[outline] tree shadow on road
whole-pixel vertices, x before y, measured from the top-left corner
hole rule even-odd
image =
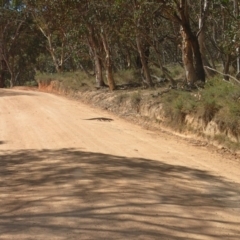
[[[0,153],[0,239],[28,239],[33,238],[38,239],[171,239],[175,240],[180,239],[240,239],[240,185],[225,180],[208,172],[186,167],[173,165],[154,160],[135,158],[128,158],[98,153],[86,152],[75,149],[61,149],[57,150],[31,150]],[[222,219],[223,214],[228,214],[228,221]]]

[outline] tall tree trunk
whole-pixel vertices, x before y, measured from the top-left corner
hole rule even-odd
[[[131,68],[131,64],[132,66],[131,61],[131,55],[129,50],[127,48],[127,51],[126,56],[127,68]]]
[[[142,65],[139,53],[136,57],[135,61],[136,67],[137,70],[142,69]]]
[[[15,66],[15,55],[12,56],[11,67],[9,64],[9,71],[11,75],[10,82],[10,87],[11,89],[14,85],[15,81],[15,68],[14,70]]]
[[[188,6],[188,1],[186,0],[181,0],[180,3],[179,9],[180,17],[178,17],[175,13],[175,16],[180,23],[181,25],[181,32],[183,39],[183,45],[182,47],[184,63],[188,65],[185,66],[186,72],[187,70],[186,75],[188,75],[191,79],[186,78],[188,80],[190,84],[192,84],[197,80],[199,80],[205,82],[205,72],[204,70],[200,48],[197,36],[191,31]],[[193,70],[195,70],[195,74],[193,74]]]
[[[207,0],[201,0],[201,11],[199,21],[199,29],[198,40],[201,54],[202,58],[203,65],[208,67],[212,68],[206,56],[205,39],[205,32],[206,26],[205,24],[206,16],[208,13],[209,5],[209,1]],[[205,72],[208,77],[215,75],[215,72],[210,70],[209,68],[204,68]]]
[[[231,61],[231,54],[227,54],[227,56],[226,60],[224,64],[224,69],[223,73],[225,74],[229,74],[229,69]],[[225,75],[224,76],[224,80],[229,81],[229,76]]]
[[[194,85],[195,81],[197,80],[197,76],[195,70],[193,62],[193,57],[192,46],[190,41],[186,33],[181,28],[182,42],[182,57],[184,65],[185,72],[187,81],[190,86]]]
[[[149,55],[149,49],[145,49],[144,47],[144,43],[142,42],[142,38],[140,30],[144,25],[143,24],[143,17],[141,13],[140,15],[141,9],[141,4],[137,3],[139,2],[135,0],[133,0],[134,14],[136,14],[137,18],[135,19],[136,43],[139,56],[138,61],[140,57],[139,67],[140,65],[142,66],[143,80],[148,87],[152,87],[153,85],[152,79],[151,78],[150,71],[148,65],[148,60],[145,54]]]
[[[6,65],[4,60],[2,59],[0,59],[0,88],[4,88],[5,86],[5,75]]]
[[[193,50],[194,57],[195,67],[197,78],[197,80],[199,80],[203,82],[205,82],[205,73],[203,65],[202,56],[200,50],[199,42],[198,41],[197,36],[196,36],[193,34],[192,33],[191,43]]]
[[[5,76],[6,64],[3,57],[4,52],[3,49],[3,31],[4,30],[0,29],[1,33],[0,40],[0,88],[4,88],[5,86]]]
[[[202,58],[203,65],[208,67],[212,68],[212,67],[208,60],[206,56],[205,41],[204,31],[201,31],[201,32],[198,37],[199,47],[200,45],[200,50]],[[205,72],[208,77],[214,76],[215,74],[215,73],[207,68],[204,68]]]
[[[106,75],[109,87],[111,91],[115,90],[116,86],[113,75],[112,62],[111,56],[110,49],[106,35],[103,33],[101,33],[101,37],[103,44],[105,52],[106,58],[105,56],[106,70]]]
[[[237,58],[236,62],[237,60],[237,75],[240,74],[240,43],[239,43],[236,49]],[[239,0],[234,0],[234,14],[236,18],[239,16]]]
[[[95,50],[94,53],[94,59],[95,69],[96,79],[96,83],[97,87],[102,87],[107,85],[104,82],[102,72],[102,65],[101,60]]]
[[[98,49],[96,40],[94,35],[94,31],[93,27],[89,25],[88,28],[89,33],[88,35],[88,39],[91,51],[92,51],[94,61],[95,69],[96,83],[97,87],[102,87],[107,85],[104,82],[102,72],[102,64],[101,60],[99,56],[99,51]]]

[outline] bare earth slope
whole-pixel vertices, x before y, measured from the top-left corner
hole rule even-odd
[[[191,239],[240,240],[240,164],[238,159],[225,158],[205,147],[198,146],[164,133],[154,133],[133,125],[110,114],[62,97],[45,93],[15,90],[0,90],[0,239],[98,239],[137,239],[186,240]]]

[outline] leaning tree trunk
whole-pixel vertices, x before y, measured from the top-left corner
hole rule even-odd
[[[57,58],[55,54],[54,48],[52,46],[52,42],[51,37],[49,37],[47,38],[48,42],[48,46],[49,45],[47,49],[49,52],[52,58],[53,62],[53,63],[55,67],[56,72],[58,73],[62,72],[62,67],[59,63]]]
[[[205,38],[205,33],[204,31],[205,27],[203,27],[199,35],[198,36],[198,40],[201,54],[202,58],[202,62],[204,66],[208,67],[213,68],[209,62],[206,56]],[[205,72],[208,77],[211,77],[215,75],[215,72],[210,70],[209,68],[204,68]]]
[[[203,30],[202,30],[199,35],[198,38],[199,45],[201,54],[202,55],[202,59],[203,65],[208,67],[212,68],[212,67],[208,60],[206,56],[205,41],[205,35]],[[207,68],[204,68],[205,72],[208,77],[214,76],[215,74],[215,73]]]
[[[14,85],[15,79],[15,73],[14,69],[15,61],[14,55],[12,58],[10,63],[10,61],[9,58],[3,55],[2,56],[6,65],[8,71],[10,75],[10,81],[9,81],[11,89]]]
[[[143,49],[142,43],[139,35],[138,37],[137,35],[136,39],[137,47],[139,55],[141,62],[142,67],[144,76],[146,83],[149,86],[147,87],[152,87],[153,85],[153,84],[150,73],[149,68],[147,62],[147,61],[144,50]]]

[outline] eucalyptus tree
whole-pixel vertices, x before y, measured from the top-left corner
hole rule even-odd
[[[140,1],[134,0],[132,1],[133,9],[133,22],[135,30],[135,35],[137,48],[141,62],[144,78],[144,79],[147,84],[150,88],[153,84],[151,77],[150,72],[148,65],[148,61],[147,59],[149,54],[146,52],[146,41],[144,35],[148,35],[147,29],[148,30],[149,30],[148,26],[146,24],[149,20],[150,14],[147,14],[149,9],[148,2],[146,1]],[[147,49],[148,52],[150,50],[148,49]]]
[[[6,75],[8,71],[7,61],[8,59],[8,54],[7,43],[9,39],[9,36],[8,31],[12,22],[12,16],[10,8],[11,2],[8,0],[1,0],[0,3],[0,86],[1,88],[5,87]]]
[[[153,63],[162,69],[163,73],[168,74],[163,64],[171,62],[180,62],[180,50],[182,54],[182,64],[185,69],[187,82],[192,86],[198,80],[205,82],[205,75],[204,66],[210,66],[208,59],[212,52],[219,53],[224,61],[224,65],[227,66],[226,58],[227,54],[234,60],[237,56],[237,51],[239,44],[239,33],[238,29],[239,23],[239,3],[234,0],[204,0],[193,2],[186,0],[132,0],[128,1],[118,0],[101,1],[97,0],[47,0],[24,0],[24,9],[33,20],[37,27],[44,37],[47,50],[52,59],[56,71],[60,72],[77,66],[89,73],[89,62],[92,62],[93,71],[96,77],[96,83],[98,87],[104,86],[103,70],[106,70],[106,79],[111,90],[115,89],[114,70],[132,66],[134,57],[142,71],[143,81],[149,86],[153,86],[149,63]],[[220,25],[216,30],[212,31],[214,24]]]
[[[240,4],[238,0],[233,0],[234,8],[234,15],[236,19],[237,21],[238,19],[238,30],[240,27]],[[236,58],[237,65],[237,75],[239,75],[240,73],[240,45],[239,41],[240,41],[239,30],[238,32],[238,41],[239,39],[237,46],[236,47],[237,60]]]
[[[6,28],[5,15],[5,8],[8,1],[2,0],[0,2],[0,88],[3,88],[5,85],[5,80],[6,68],[6,64],[4,60],[3,56],[5,53],[5,48],[4,33]]]
[[[202,60],[204,67],[205,72],[208,77],[210,77],[214,75],[216,73],[210,70],[210,68],[212,68],[207,55],[206,42],[207,22],[208,18],[210,13],[209,14],[210,1],[208,0],[201,0],[199,6],[197,13],[196,14],[197,16],[199,16],[198,19],[199,29],[198,36],[198,40],[201,53],[202,57]],[[200,13],[201,14],[197,14],[198,13]]]
[[[52,58],[55,69],[58,72],[62,72],[64,68],[64,64],[70,53],[66,51],[66,46],[68,42],[68,33],[71,29],[71,25],[72,23],[70,18],[69,20],[69,14],[67,2],[63,0],[57,1],[53,0],[47,1],[49,0],[24,0],[26,7],[27,12],[29,13],[34,20],[36,25],[46,39],[46,48]]]
[[[136,0],[127,1],[119,0],[115,2],[115,11],[118,15],[118,21],[115,20],[115,25],[111,28],[114,29],[115,27],[116,36],[118,36],[118,44],[121,49],[118,49],[125,55],[128,68],[132,65],[132,55],[134,55],[135,63],[136,67],[141,70],[142,79],[145,84],[150,87],[153,86],[152,78],[150,72],[149,65],[148,65],[150,57],[150,48],[152,44],[151,31],[151,25],[154,18],[154,12],[156,9],[156,1]]]
[[[0,2],[1,5],[0,10],[1,19],[0,17],[0,63],[1,61],[0,87],[5,87],[6,83],[7,76],[9,75],[9,85],[12,86],[17,82],[21,69],[18,68],[19,58],[19,54],[20,46],[19,41],[20,37],[24,34],[27,27],[26,18],[24,13],[22,10],[22,1],[5,1]]]
[[[221,62],[223,67],[224,79],[228,80],[229,69],[231,64],[237,69],[237,64],[239,60],[239,51],[238,51],[240,44],[239,45],[240,39],[240,32],[239,30],[240,26],[240,22],[239,11],[240,3],[236,1],[224,0],[215,0],[209,4],[209,9],[211,13],[207,21],[208,28],[206,33],[209,40],[208,42],[211,47],[211,54],[214,54],[213,58],[215,58],[217,62]]]
[[[192,85],[198,80],[205,82],[205,75],[200,47],[198,40],[198,34],[192,30],[190,14],[189,7],[189,1],[185,0],[174,1],[175,3],[173,14],[173,20],[178,22],[181,27],[180,31],[182,38],[182,57],[186,75],[186,79],[189,84]],[[198,30],[203,31],[203,28]]]
[[[119,1],[114,0],[108,1],[101,1],[91,0],[89,1],[76,1],[75,6],[78,11],[77,21],[76,25],[78,25],[82,35],[81,40],[84,41],[85,36],[85,42],[89,47],[90,51],[90,55],[93,59],[94,64],[95,68],[96,80],[97,86],[100,87],[105,85],[103,78],[103,67],[106,72],[106,78],[110,89],[114,90],[116,86],[114,79],[113,68],[114,68],[113,55],[113,51],[118,41],[118,30],[121,25],[122,20],[122,13],[124,10],[121,6]]]
[[[145,23],[145,28],[142,28],[142,34],[150,49],[151,56],[150,54],[148,58],[147,62],[156,66],[161,69],[163,75],[167,77],[170,81],[172,85],[176,85],[174,80],[169,73],[169,72],[165,65],[169,63],[181,63],[179,59],[179,28],[174,21],[170,21],[165,17],[163,12],[162,5],[157,1],[146,4],[144,17],[147,14],[148,24]]]
[[[196,7],[197,3],[189,5],[189,1],[185,0],[171,0],[173,1],[155,0],[150,1],[144,0],[133,0],[128,2],[128,9],[131,9],[129,13],[131,17],[130,25],[135,33],[136,45],[141,61],[144,76],[146,83],[150,86],[152,85],[152,81],[148,64],[149,58],[149,54],[143,49],[147,46],[152,48],[158,59],[158,66],[164,71],[165,69],[162,62],[163,55],[160,49],[166,42],[171,41],[175,47],[175,51],[178,51],[177,43],[179,38],[178,33],[176,33],[176,27],[178,24],[180,31],[182,40],[181,44],[182,55],[182,59],[186,74],[186,78],[189,84],[192,85],[198,80],[205,81],[205,75],[198,37],[199,34],[204,31],[203,27],[206,16],[205,12],[207,8],[203,8],[201,18],[202,23],[200,27],[195,27],[193,20],[192,22],[193,17],[191,16],[192,8]],[[164,51],[169,51],[168,49]]]
[[[75,20],[76,38],[79,44],[77,45],[83,44],[88,47],[89,51],[88,52],[88,57],[92,60],[94,67],[94,72],[96,80],[96,86],[99,87],[105,86],[103,75],[103,48],[99,31],[97,22],[96,13],[96,8],[95,1],[90,1],[84,0],[80,1],[76,1],[72,0],[71,3],[73,14]]]
[[[151,48],[157,57],[158,65],[167,75],[167,72],[162,63],[163,56],[163,52],[169,52],[169,49],[159,50],[165,45],[169,44],[169,40],[175,48],[174,51],[178,52],[179,33],[176,27],[178,24],[181,34],[182,42],[180,43],[182,52],[182,59],[186,74],[186,78],[189,84],[192,85],[198,80],[205,81],[205,74],[203,66],[202,57],[198,40],[198,34],[205,29],[201,26],[197,33],[193,31],[193,27],[194,23],[192,21],[193,17],[190,14],[190,7],[196,7],[196,3],[190,5],[188,0],[173,0],[169,1],[159,0],[154,0],[150,1],[144,0],[133,0],[128,2],[129,15],[131,20],[129,25],[133,30],[135,34],[136,44],[139,56],[140,56],[143,73],[146,82],[150,87],[152,84],[152,80],[148,64],[149,60],[149,48]],[[202,14],[202,23],[205,18],[204,14]],[[173,55],[177,55],[177,53],[173,53]],[[202,10],[205,12],[205,8]]]
[[[88,24],[88,29],[91,34],[89,39],[92,46],[94,45],[94,35],[92,38],[91,35],[95,33],[101,40],[99,44],[100,48],[102,48],[104,52],[104,59],[103,63],[106,71],[106,76],[107,80],[110,90],[115,90],[116,86],[113,73],[113,65],[112,50],[114,45],[117,38],[116,30],[119,26],[119,22],[121,19],[121,9],[116,0],[102,1],[101,2],[92,0],[88,2],[92,5],[90,6],[93,12],[93,19],[94,24]]]

